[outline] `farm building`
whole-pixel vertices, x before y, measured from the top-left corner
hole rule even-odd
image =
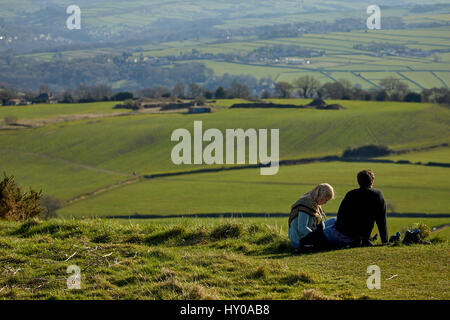
[[[21,103],[21,99],[10,99],[9,101],[9,105],[20,105]]]

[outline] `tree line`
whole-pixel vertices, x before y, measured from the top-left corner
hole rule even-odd
[[[73,90],[66,90],[53,93],[47,86],[42,85],[38,92],[29,91],[22,93],[4,85],[0,91],[0,100],[6,105],[8,100],[20,97],[36,103],[46,103],[50,96],[58,102],[69,103],[79,102],[77,103],[101,101],[120,101],[142,97],[151,98],[166,98],[195,99],[200,103],[208,99],[224,99],[241,98],[245,99],[270,98],[315,98],[345,100],[358,100],[420,102],[429,102],[441,104],[450,104],[450,90],[446,88],[437,88],[425,89],[420,92],[410,90],[407,84],[400,79],[392,78],[386,78],[380,81],[379,88],[364,89],[357,85],[353,85],[347,79],[340,79],[335,82],[322,83],[312,76],[306,76],[300,77],[290,82],[283,81],[275,82],[269,77],[258,80],[253,77],[244,75],[240,76],[231,76],[227,74],[220,77],[213,77],[201,84],[194,82],[178,82],[172,86],[156,86],[134,91],[128,91],[114,92],[110,86],[102,84],[96,85],[81,84]]]

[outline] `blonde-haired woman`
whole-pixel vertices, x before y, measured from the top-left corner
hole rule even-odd
[[[291,208],[291,212],[289,218],[289,238],[293,247],[296,249],[303,250],[309,248],[322,249],[328,246],[328,241],[322,232],[326,227],[325,221],[326,219],[326,215],[321,206],[325,204],[330,200],[334,198],[334,189],[329,183],[322,183],[317,186],[307,193],[302,196]]]

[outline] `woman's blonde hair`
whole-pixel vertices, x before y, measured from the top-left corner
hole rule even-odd
[[[334,198],[334,190],[332,186],[330,184],[326,183],[321,183],[309,192],[310,197],[316,202],[320,202],[322,200],[330,200]]]

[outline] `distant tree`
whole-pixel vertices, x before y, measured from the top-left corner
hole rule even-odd
[[[233,81],[231,85],[230,91],[230,95],[234,98],[249,98],[250,96],[250,91],[248,87],[244,84],[240,83],[237,81]]]
[[[33,103],[47,103],[49,99],[49,95],[48,94],[44,92],[45,93],[41,93],[32,100]]]
[[[277,82],[275,85],[275,96],[279,98],[289,98],[293,95],[291,95],[293,88],[293,87],[290,83],[286,82]]]
[[[80,84],[74,91],[74,94],[77,100],[81,102],[86,101],[93,101],[93,99],[91,95],[91,92],[90,87],[84,84]]]
[[[0,102],[3,104],[7,104],[7,103],[9,100],[17,97],[17,93],[14,91],[13,90],[4,88],[5,89],[0,89]]]
[[[209,90],[205,90],[204,93],[204,97],[207,99],[212,99],[214,94]]]
[[[261,95],[262,100],[263,99],[267,99],[271,97],[270,92],[268,90],[264,90]]]
[[[342,97],[341,99],[345,100],[349,100],[353,98],[354,91],[356,90],[358,94],[361,91],[361,87],[358,87],[359,83],[354,86],[352,86],[352,84],[349,80],[341,78],[339,80],[338,78],[338,83],[342,86],[343,90]]]
[[[27,101],[32,101],[35,96],[35,93],[33,91],[27,90],[26,90],[23,96],[23,98]],[[1,97],[0,100],[1,102]]]
[[[185,85],[183,83],[179,82],[174,86],[172,90],[172,94],[177,97],[182,99],[183,98],[185,97]]]
[[[188,95],[190,98],[194,98],[194,99],[198,96],[203,95],[203,93],[204,89],[202,87],[195,83],[190,83],[188,86]]]
[[[346,92],[347,90],[347,92],[351,90],[353,86],[352,87],[352,83],[348,80],[343,78],[339,78],[337,81],[337,83],[339,83]]]
[[[221,86],[219,86],[216,90],[214,94],[214,97],[217,99],[223,99],[227,98],[227,94],[228,95],[225,89]]]
[[[48,86],[44,85],[41,85],[39,90],[39,94],[43,94],[44,93],[48,95],[50,94],[50,88],[49,90]]]
[[[101,84],[102,85],[97,85],[92,87],[90,90],[91,97],[96,101],[106,101],[110,99],[112,95],[112,90],[109,86]]]
[[[387,201],[386,207],[387,211],[392,213],[396,213],[396,208],[397,208],[394,202],[390,201],[388,203]]]
[[[120,92],[114,95],[113,95],[111,99],[115,101],[121,101],[129,99],[133,99],[134,96],[133,95],[131,92]]]
[[[388,96],[385,90],[379,90],[376,95],[375,98],[376,101],[385,101],[387,100],[387,96]]]
[[[343,86],[338,82],[328,82],[323,85],[319,90],[320,96],[325,99],[329,98],[330,99],[341,99],[343,98],[345,94],[345,90]]]
[[[43,209],[43,211],[42,215],[44,219],[56,218],[58,216],[57,215],[56,211],[62,207],[62,201],[59,199],[55,197],[48,195],[44,195],[40,201],[40,205]]]
[[[194,101],[197,106],[202,106],[206,104],[206,100],[204,96],[202,95],[200,95],[194,98],[196,99]]]
[[[298,95],[302,98],[312,98],[318,91],[320,87],[320,82],[313,77],[311,76],[304,76],[294,80],[293,83],[294,86],[297,90]]]
[[[450,104],[450,90],[446,88],[432,88],[430,89],[426,89],[422,91],[422,93],[423,101],[428,102],[430,102],[442,104]]]
[[[414,92],[408,92],[410,93],[406,94],[403,100],[403,101],[408,102],[421,102],[422,98],[421,94]]]
[[[384,90],[389,98],[396,101],[403,100],[403,97],[407,94],[408,90],[408,85],[400,80],[392,77],[391,77],[380,80],[380,85]]]
[[[71,90],[67,90],[65,91],[64,91],[61,102],[66,103],[73,103],[74,101],[74,100],[70,91]]]
[[[161,86],[159,86],[155,88],[155,97],[158,98],[163,97],[167,98],[171,96],[170,90],[165,87]]]
[[[367,95],[367,92],[361,88],[356,86],[352,88],[352,89],[349,96],[347,95],[343,95],[345,96],[341,99],[348,100],[352,100],[350,99],[357,100],[365,100]]]
[[[145,88],[139,92],[139,95],[142,97],[151,98],[156,98],[155,89],[151,88]]]

